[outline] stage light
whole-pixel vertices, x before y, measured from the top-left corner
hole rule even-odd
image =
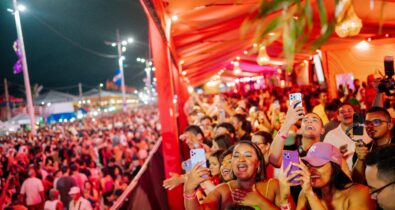
[[[355,48],[359,50],[364,51],[368,50],[370,48],[370,44],[366,41],[364,40],[355,45]]]
[[[177,15],[173,15],[171,18],[172,21],[174,22],[178,21],[179,17]]]
[[[18,11],[23,12],[27,9],[26,8],[24,5],[18,5]]]

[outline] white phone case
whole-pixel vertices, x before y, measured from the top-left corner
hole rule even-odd
[[[294,101],[302,101],[302,94],[300,93],[291,93],[289,96],[289,102],[290,106]],[[302,103],[303,102],[299,103],[296,107],[302,107]]]
[[[206,164],[205,150],[203,149],[193,149],[191,150],[190,151],[190,158],[192,167],[190,168],[193,168],[198,162],[202,162],[203,160],[203,164],[200,166],[207,167]]]

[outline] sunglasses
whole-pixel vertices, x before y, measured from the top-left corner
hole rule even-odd
[[[383,190],[389,186],[393,184],[395,184],[395,181],[391,182],[377,189],[373,190],[370,191],[370,194],[372,198],[377,198],[378,194]]]
[[[379,126],[383,123],[388,123],[390,122],[379,119],[374,119],[372,120],[366,120],[365,122],[365,126],[368,126],[373,125],[374,127]]]

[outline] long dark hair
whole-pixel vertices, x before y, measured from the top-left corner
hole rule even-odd
[[[266,173],[265,161],[264,156],[258,146],[250,141],[243,140],[236,144],[236,146],[241,144],[245,144],[249,145],[253,148],[255,152],[258,157],[258,159],[260,162],[259,167],[259,171],[257,168],[257,173],[255,179],[256,182],[262,181],[266,179],[267,176]]]
[[[234,141],[231,136],[227,134],[222,134],[224,135],[219,135],[215,137],[213,141],[216,142],[219,148],[219,149],[226,150],[231,147],[234,143]]]
[[[338,164],[331,162],[330,162],[332,169],[332,174],[330,182],[331,189],[343,190],[351,187],[350,183],[353,183],[351,179],[346,175]],[[314,192],[316,193],[319,198],[322,198],[322,193],[320,189],[316,188],[313,188]]]

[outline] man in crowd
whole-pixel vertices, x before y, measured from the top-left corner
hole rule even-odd
[[[221,122],[223,123],[218,124],[215,129],[215,133],[214,137],[216,137],[220,135],[225,135],[225,134],[229,135],[232,139],[235,139],[236,137],[236,131],[234,127],[231,123],[225,122]]]
[[[395,141],[392,141],[392,137],[391,132],[393,126],[390,115],[386,109],[381,107],[373,107],[368,110],[365,120],[365,125],[367,133],[373,140],[369,145],[358,143],[356,148],[357,160],[352,172],[353,180],[360,183],[365,183],[365,178],[364,174],[365,170],[365,161],[366,155],[370,152],[368,151],[373,151],[378,148],[388,144],[395,144]]]
[[[201,129],[203,132],[206,140],[207,140],[206,142],[211,148],[212,144],[212,140],[214,137],[213,130],[212,126],[213,122],[212,118],[206,115],[207,116],[203,116],[200,120],[200,125]]]
[[[44,191],[44,187],[42,181],[36,177],[36,172],[34,168],[35,167],[30,167],[28,171],[29,178],[26,179],[22,184],[20,193],[25,196],[25,198],[26,204],[29,210],[38,210],[42,209],[45,199]]]
[[[371,189],[371,197],[377,200],[377,204],[381,207],[376,209],[395,210],[395,199],[394,201],[395,189],[395,144],[383,146],[370,153],[366,157],[366,168],[365,172],[366,178],[368,185]]]
[[[69,210],[92,210],[92,208],[90,202],[81,196],[81,192],[79,187],[72,187],[69,192],[69,194],[72,199],[70,202],[69,206]]]
[[[319,104],[317,105],[313,108],[313,113],[317,114],[321,119],[324,125],[326,125],[329,121],[328,117],[327,116],[325,111],[325,107],[327,102],[327,93],[325,92],[320,92],[319,97]]]
[[[352,170],[353,164],[353,157],[355,150],[355,142],[352,140],[353,136],[353,120],[354,110],[350,103],[344,103],[339,106],[338,112],[338,118],[340,125],[335,129],[328,132],[324,139],[324,142],[329,143],[333,145],[338,148],[343,155],[347,162],[350,171]],[[369,143],[371,140],[364,129],[362,139],[364,143]]]
[[[338,127],[340,123],[338,120],[338,108],[336,103],[334,102],[329,102],[325,107],[325,112],[327,116],[329,121],[324,127],[325,131],[322,137],[322,141],[323,140],[327,133],[332,130]]]
[[[205,144],[204,143],[204,136],[203,132],[198,125],[189,125],[181,136],[180,139],[185,140],[190,150],[193,149],[201,148],[205,149],[206,153],[206,154],[210,152],[210,147],[209,147]],[[170,189],[170,190],[177,186],[185,182],[185,176],[177,173],[169,172],[170,177],[163,181],[163,185],[166,189]]]
[[[74,178],[70,176],[69,175],[69,169],[67,166],[63,166],[62,169],[61,168],[63,174],[62,175],[58,180],[56,183],[56,189],[59,190],[61,202],[63,203],[66,208],[70,207],[69,206],[69,203],[71,199],[70,195],[68,193],[72,187],[77,186],[77,184]]]
[[[232,123],[236,131],[236,138],[239,140],[251,140],[251,134],[250,136],[251,130],[251,124],[250,122],[246,120],[246,115],[240,114],[234,114],[232,118]]]

